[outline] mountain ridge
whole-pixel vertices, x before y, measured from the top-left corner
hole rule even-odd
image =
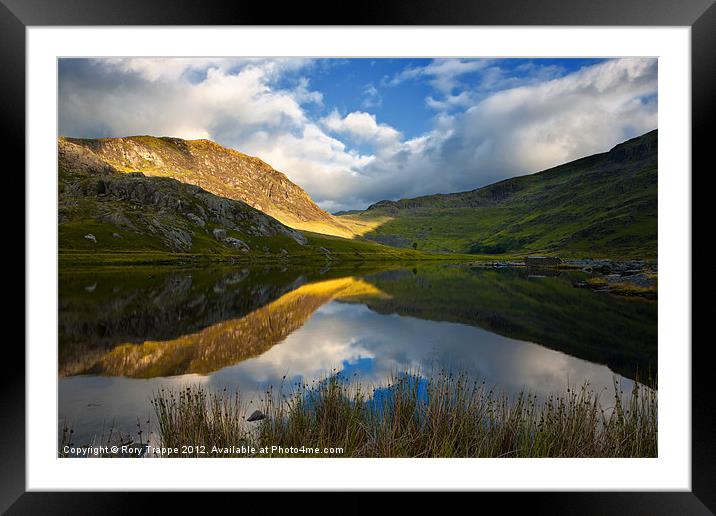
[[[494,201],[502,201],[517,189],[514,185],[522,179],[543,174],[547,175],[559,169],[568,164],[579,164],[588,165],[592,161],[603,156],[610,156],[616,161],[624,161],[635,158],[639,159],[645,157],[655,146],[658,128],[639,136],[625,141],[614,146],[608,151],[586,156],[537,172],[504,179],[484,186],[469,190],[457,192],[431,194],[409,198],[402,198],[396,201],[390,200],[382,200],[369,205],[364,211],[380,209],[403,208],[416,208],[422,205],[421,201],[430,199],[460,197],[489,192],[492,196]],[[346,210],[341,212],[337,212],[333,215],[349,215],[358,213],[363,210]],[[651,135],[655,136],[653,141]]]

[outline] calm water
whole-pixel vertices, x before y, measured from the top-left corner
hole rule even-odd
[[[231,391],[240,389],[245,400],[280,382],[310,381],[339,370],[368,383],[383,383],[394,371],[419,370],[425,373],[445,368],[464,371],[511,395],[525,388],[537,394],[562,393],[568,385],[580,385],[587,380],[595,389],[611,388],[615,377],[628,394],[636,377],[657,369],[657,302],[622,298],[575,287],[584,274],[550,273],[538,276],[525,270],[473,268],[465,265],[443,265],[378,271],[369,269],[304,271],[263,268],[203,270],[185,269],[60,274],[59,312],[59,426],[66,421],[75,429],[74,444],[86,444],[110,425],[127,433],[153,417],[149,399],[156,390],[194,384]]]

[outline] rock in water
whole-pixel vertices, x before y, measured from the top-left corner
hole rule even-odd
[[[256,410],[247,418],[247,420],[245,421],[252,422],[262,420],[266,418],[266,415],[261,412],[262,411]]]

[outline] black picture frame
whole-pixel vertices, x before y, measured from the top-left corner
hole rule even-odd
[[[28,26],[139,25],[444,25],[691,26],[692,100],[692,169],[703,168],[698,190],[693,187],[694,175],[691,171],[692,199],[692,236],[713,234],[710,222],[714,217],[694,197],[710,195],[706,180],[712,180],[711,140],[708,128],[713,125],[716,84],[716,7],[713,0],[670,1],[666,0],[481,0],[428,0],[406,1],[371,0],[324,10],[304,3],[284,4],[279,8],[269,2],[135,0],[0,0],[0,76],[3,149],[19,160],[14,171],[24,170],[25,140],[25,31]],[[672,343],[692,350],[692,488],[691,492],[594,493],[561,493],[483,494],[496,500],[505,511],[527,503],[532,511],[559,514],[708,514],[716,512],[716,433],[712,424],[716,417],[716,406],[709,382],[712,374],[708,340],[698,341],[693,332],[716,314],[712,301],[697,302],[696,294],[706,293],[714,280],[705,279],[692,286],[692,342]],[[42,513],[47,514],[109,514],[133,512],[132,507],[146,508],[145,502],[122,500],[126,496],[148,496],[134,493],[53,493],[25,492],[25,352],[14,342],[5,342],[6,373],[2,374],[0,431],[0,509],[10,514]],[[164,511],[187,503],[185,494],[159,494]],[[692,237],[692,271],[707,269],[706,257],[695,253],[696,243],[703,247],[708,243]],[[361,497],[344,506],[369,510],[372,503]],[[16,190],[24,186],[16,176],[11,183]],[[241,506],[249,509],[253,503],[244,497]],[[212,503],[222,503],[224,495],[212,497]],[[316,13],[320,10],[325,13],[322,19]],[[417,496],[412,502],[422,503]]]

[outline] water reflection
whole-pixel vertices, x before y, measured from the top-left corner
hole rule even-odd
[[[321,274],[304,271],[172,271],[165,274],[76,276],[61,278],[60,323],[60,420],[67,419],[88,438],[113,422],[125,428],[149,417],[149,396],[160,388],[202,383],[214,388],[241,389],[247,398],[287,376],[287,382],[312,380],[336,369],[370,383],[382,383],[392,372],[408,369],[428,371],[447,367],[464,370],[511,394],[525,388],[540,394],[563,391],[566,385],[588,381],[596,388],[610,387],[616,371],[627,393],[637,372],[656,369],[656,302],[624,299],[574,288],[577,278],[562,273],[553,277],[529,278],[524,271],[496,271],[457,266],[437,266],[383,271],[337,271]]]
[[[164,341],[146,341],[140,344],[120,344],[104,354],[98,355],[92,363],[85,363],[79,374],[93,374],[147,378],[195,373],[206,374],[262,354],[302,326],[318,308],[334,299],[347,299],[357,296],[364,298],[384,296],[379,290],[362,280],[348,277],[301,286],[276,300],[244,316],[215,324],[195,333]],[[78,370],[77,366],[68,369]]]

